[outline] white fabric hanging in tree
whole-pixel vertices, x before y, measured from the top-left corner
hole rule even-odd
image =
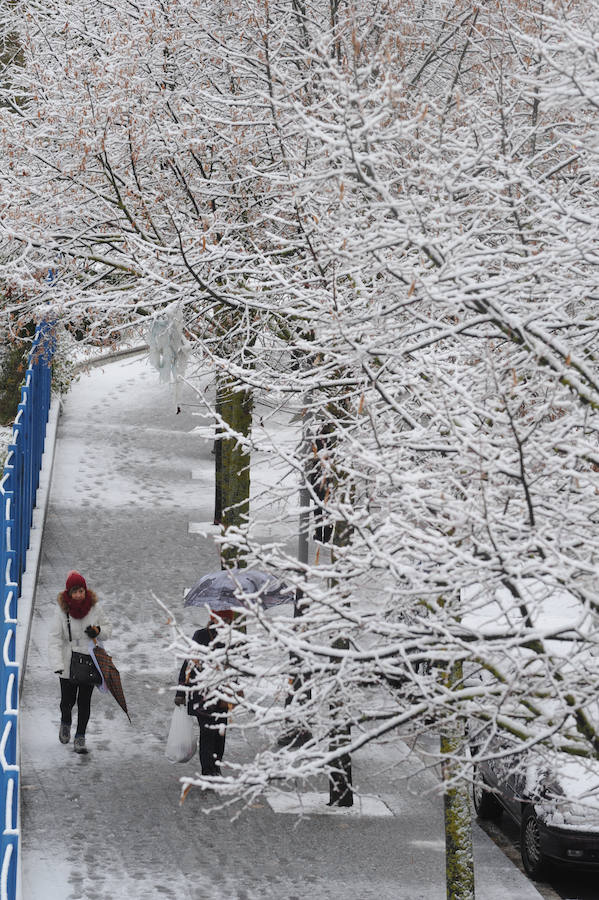
[[[172,381],[176,382],[184,375],[191,347],[190,342],[184,337],[184,322],[180,303],[176,303],[167,309],[162,317],[153,321],[144,336],[149,348],[149,361],[158,371],[162,382],[168,383]]]

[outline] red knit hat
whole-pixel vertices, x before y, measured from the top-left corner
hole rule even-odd
[[[66,580],[66,587],[67,593],[74,588],[83,587],[87,592],[87,587],[86,582],[82,575],[75,570],[73,570],[68,573]]]

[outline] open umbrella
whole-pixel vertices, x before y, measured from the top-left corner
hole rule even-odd
[[[106,687],[126,714],[131,722],[127,707],[121,682],[120,674],[107,651],[97,643],[92,649],[92,653],[95,658],[97,667],[100,671],[103,677]]]
[[[240,589],[249,594],[259,594],[258,600],[263,608],[269,608],[294,601],[294,592],[274,576],[256,569],[241,569],[234,568],[206,574],[195,583],[185,596],[184,607],[207,605],[215,611],[239,608],[247,608],[247,603],[235,594]]]

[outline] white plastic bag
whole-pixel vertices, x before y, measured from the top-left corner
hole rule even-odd
[[[194,729],[194,720],[187,714],[186,705],[175,706],[166,745],[165,754],[168,760],[173,763],[183,763],[189,761],[195,753],[197,748],[197,735]]]

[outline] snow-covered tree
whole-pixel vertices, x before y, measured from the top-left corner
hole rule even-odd
[[[483,8],[459,3],[198,2],[124,3],[36,1],[10,7],[10,29],[18,34],[25,61],[16,83],[6,86],[0,115],[3,275],[33,300],[7,311],[16,316],[57,315],[104,337],[153,319],[176,302],[197,356],[213,365],[221,386],[214,412],[245,467],[250,449],[268,450],[310,498],[320,541],[315,558],[298,562],[286,541],[257,541],[242,490],[240,512],[221,537],[222,555],[271,570],[301,594],[300,616],[273,618],[256,606],[246,613],[247,631],[232,631],[227,671],[206,666],[202,683],[227,695],[242,687],[243,728],[258,730],[263,748],[218,782],[223,795],[251,797],[267,784],[327,774],[335,780],[350,750],[401,734],[439,733],[448,787],[470,774],[472,742],[482,756],[496,753],[496,735],[510,735],[522,749],[597,757],[597,498],[597,196],[596,11],[591,4],[512,0]],[[223,412],[223,399],[252,397],[302,411],[296,452]],[[308,742],[276,746],[283,714],[289,733],[311,734]],[[457,898],[473,893],[467,872],[455,876]],[[546,615],[553,604],[570,609],[567,625]],[[291,676],[297,685],[282,712],[280,698]],[[58,271],[50,286],[44,279],[49,266]]]

